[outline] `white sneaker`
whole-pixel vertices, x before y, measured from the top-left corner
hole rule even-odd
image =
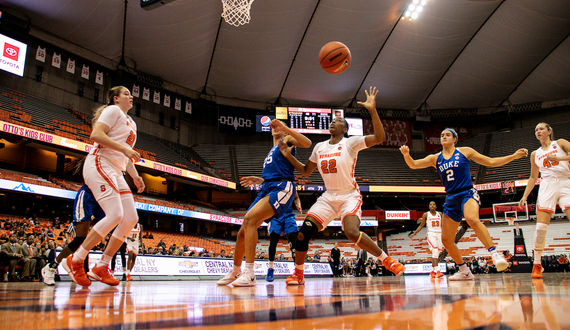
[[[51,268],[49,264],[42,268],[41,272],[43,279],[44,284],[51,286],[55,285],[55,280],[54,280],[57,269]]]
[[[496,251],[492,253],[492,260],[496,268],[497,272],[501,272],[508,268],[509,264],[508,263],[504,257],[503,254],[497,251]]]
[[[242,274],[241,271],[237,271],[237,272],[232,270],[221,279],[217,281],[217,285],[227,285],[233,282]]]
[[[232,285],[235,287],[245,287],[254,286],[257,284],[256,281],[256,277],[254,273],[246,270],[234,281],[233,280]]]
[[[474,277],[470,270],[469,269],[468,273],[464,273],[460,271],[459,271],[452,276],[451,276],[447,278],[451,281],[463,281],[474,280]]]

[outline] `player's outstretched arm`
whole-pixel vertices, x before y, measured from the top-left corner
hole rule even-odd
[[[530,158],[531,166],[531,172],[527,185],[523,194],[523,196],[519,202],[519,206],[522,208],[527,201],[528,196],[535,186],[539,173],[539,169],[534,160],[535,158],[535,152],[534,150],[531,154]]]
[[[470,160],[472,160],[481,165],[489,167],[496,167],[504,165],[510,162],[520,158],[528,156],[528,150],[524,148],[519,149],[514,153],[510,155],[502,157],[497,157],[491,158],[487,156],[481,154],[472,148],[468,147],[460,147],[459,150]]]
[[[376,105],[376,97],[379,91],[374,87],[370,87],[370,91],[365,90],[365,92],[367,99],[365,102],[357,102],[358,104],[363,106],[369,110],[372,119],[374,131],[374,135],[366,135],[365,138],[366,146],[369,147],[379,144],[385,141],[386,139],[385,131],[382,124],[377,112]]]
[[[302,134],[292,130],[288,127],[282,122],[279,120],[275,119],[270,122],[270,127],[276,131],[283,132],[287,134],[284,139],[286,143],[298,147],[303,148],[307,148],[312,145],[312,141]]]
[[[421,220],[421,222],[417,229],[411,234],[410,233],[409,237],[412,238],[417,235],[418,232],[425,226],[427,218],[427,212],[425,212],[420,220]]]
[[[282,141],[279,142],[279,147],[283,156],[288,160],[299,173],[305,177],[310,176],[312,172],[316,169],[316,164],[308,160],[306,164],[302,164],[298,159],[294,157],[291,153],[293,146],[287,146],[287,144]]]
[[[412,169],[419,169],[426,168],[431,166],[435,167],[436,166],[437,156],[433,154],[426,157],[422,159],[416,160],[415,160],[410,156],[409,151],[409,147],[406,145],[400,146],[400,150],[404,157],[404,159],[407,165]]]

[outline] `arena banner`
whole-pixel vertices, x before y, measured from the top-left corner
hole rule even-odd
[[[233,267],[233,259],[203,258],[180,257],[168,256],[142,255],[137,257],[135,264],[131,272],[132,276],[211,276],[215,278],[225,276]],[[329,263],[305,263],[305,275],[333,275],[332,270]],[[275,261],[274,268],[276,275],[289,275],[293,274],[295,267],[293,262],[285,262]],[[254,266],[255,274],[259,276],[266,276],[268,268],[268,260],[256,260]],[[96,252],[89,252],[89,268],[94,267],[101,257],[102,253]],[[118,258],[114,269],[116,277],[123,274],[120,258]],[[58,269],[59,275],[67,275],[67,273],[61,264]]]
[[[220,105],[218,108],[218,126],[219,132],[225,133],[246,135],[255,133],[256,127],[255,115],[249,113],[247,109],[243,108],[224,106]]]
[[[67,138],[61,137],[57,135],[25,127],[3,121],[0,121],[0,131],[56,145],[88,153],[94,146],[83,142]],[[236,189],[236,183],[209,176],[195,172],[150,160],[141,158],[141,160],[134,165],[150,168],[159,171],[184,177],[207,183],[232,189]]]

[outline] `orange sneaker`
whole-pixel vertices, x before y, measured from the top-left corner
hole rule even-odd
[[[126,276],[127,282],[129,282],[133,280],[130,274],[127,274]]]
[[[436,276],[436,273],[433,271],[430,272],[430,277],[433,278],[437,277]]]
[[[61,263],[63,267],[68,273],[71,279],[76,283],[85,287],[91,286],[91,282],[85,273],[84,266],[84,262],[83,260],[76,262],[72,262],[73,254],[65,258]]]
[[[98,267],[94,267],[88,274],[88,276],[94,279],[104,283],[112,286],[116,286],[120,284],[120,281],[115,278],[111,275],[108,267],[106,266],[102,266]]]
[[[435,275],[436,278],[440,278],[444,276],[445,275],[438,270]]]
[[[393,273],[397,276],[401,276],[404,272],[405,270],[405,266],[388,256],[388,257],[384,259],[383,264],[384,267]]]
[[[532,268],[531,278],[535,279],[539,279],[543,277],[542,272],[543,272],[543,268],[542,268],[541,264],[533,264],[533,270]]]
[[[287,276],[286,283],[288,285],[302,285],[305,283],[304,279],[304,275],[302,270],[295,269],[294,274],[288,277]]]

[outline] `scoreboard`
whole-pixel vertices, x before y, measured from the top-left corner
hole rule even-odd
[[[312,108],[288,107],[289,123],[289,127],[295,131],[305,134],[330,134],[329,127],[332,120],[332,109]]]

